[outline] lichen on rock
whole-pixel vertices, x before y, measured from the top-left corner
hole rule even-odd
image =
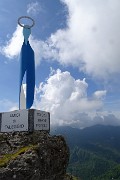
[[[8,133],[0,134],[0,180],[23,180],[21,179],[28,180],[63,180],[68,179],[68,176],[66,176],[66,171],[69,160],[69,149],[63,136],[51,136],[48,132],[42,131],[37,131],[32,133],[26,132],[20,132]]]

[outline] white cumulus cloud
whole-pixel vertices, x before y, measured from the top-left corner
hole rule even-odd
[[[22,28],[19,26],[18,25],[10,40],[6,42],[6,43],[5,45],[0,47],[0,52],[7,57],[7,58],[12,59],[19,55],[21,47],[23,42],[23,39]]]
[[[96,77],[105,78],[109,78],[110,76],[120,72],[120,53],[119,49],[120,45],[120,20],[119,22],[120,14],[119,8],[120,6],[120,0],[114,0],[116,1],[110,0],[98,1],[94,0],[88,1],[90,0],[62,0],[68,9],[67,23],[67,27],[64,29],[60,29],[49,38],[49,42],[52,47],[56,48],[59,56],[58,61],[63,64],[70,64],[77,67],[87,73]]]
[[[75,124],[75,123],[79,124],[81,120],[81,113],[86,113],[90,112],[90,113],[94,112],[94,113],[102,108],[103,104],[102,98],[95,98],[93,97],[89,98],[87,94],[87,91],[88,85],[85,79],[81,80],[79,79],[75,80],[68,71],[63,72],[62,73],[60,69],[55,70],[52,75],[51,73],[46,83],[41,83],[39,87],[36,87],[35,100],[34,107],[41,110],[49,111],[51,114],[51,121],[52,125],[56,125],[56,124],[60,125],[71,124]],[[103,95],[105,95],[104,92]]]

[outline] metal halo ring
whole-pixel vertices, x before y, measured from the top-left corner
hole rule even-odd
[[[27,16],[22,16],[18,18],[18,24],[22,27],[23,27],[27,26],[28,29],[32,28],[35,24],[35,22],[31,17]],[[32,25],[31,26],[27,25],[22,25],[20,22],[21,18],[22,19],[25,18],[32,20],[30,21],[32,21]]]

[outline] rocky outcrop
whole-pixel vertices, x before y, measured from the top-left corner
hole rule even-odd
[[[29,133],[21,132],[17,132],[6,134],[0,134],[0,180],[33,180],[66,180],[73,179],[68,176],[66,176],[66,171],[69,159],[69,149],[64,139],[64,137],[60,136],[52,136],[47,133],[48,132],[44,132],[36,131],[38,132]]]

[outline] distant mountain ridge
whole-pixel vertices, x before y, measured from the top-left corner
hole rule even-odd
[[[74,128],[68,126],[64,127],[59,127],[51,131],[52,134],[56,134],[56,135],[60,134],[64,136],[70,148],[71,155],[69,164],[68,171],[69,172],[74,175],[79,177],[83,180],[109,180],[113,178],[113,179],[120,180],[120,126],[112,126],[97,125],[89,127],[88,127],[84,129],[80,129]]]
[[[74,128],[67,126],[63,126],[55,128],[57,129],[52,130],[52,134],[59,134],[64,135],[69,145],[72,147],[76,145],[81,147],[87,144],[99,143],[103,143],[102,144],[112,148],[117,148],[115,149],[120,150],[120,126],[108,126],[100,125],[96,125],[94,126],[88,127],[84,129],[80,129]]]

